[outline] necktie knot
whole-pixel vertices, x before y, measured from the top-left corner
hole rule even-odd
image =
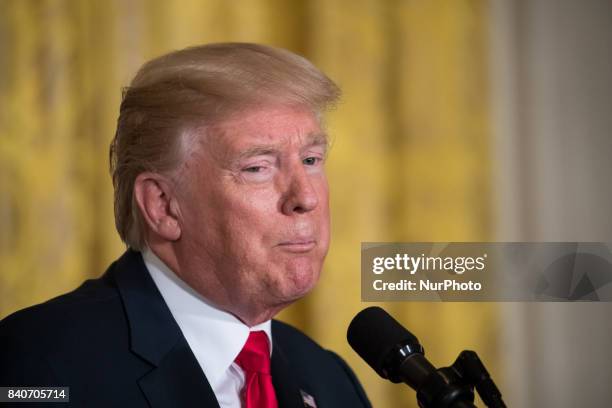
[[[245,375],[245,384],[241,393],[244,408],[278,408],[278,406],[272,381],[270,366],[271,365],[270,352],[270,347],[267,336],[263,331],[250,332],[246,343],[241,351],[235,361],[242,369]]]
[[[250,333],[246,343],[237,357],[235,361],[245,372],[255,372],[263,374],[270,374],[270,348],[267,336],[264,331],[254,331]]]

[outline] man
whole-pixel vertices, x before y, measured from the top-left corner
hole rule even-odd
[[[337,86],[308,61],[287,51],[261,45],[232,43],[193,47],[163,56],[144,65],[124,93],[115,137],[111,145],[111,168],[115,193],[115,211],[117,230],[130,249],[99,279],[87,281],[73,292],[9,316],[0,323],[0,386],[70,386],[70,402],[75,406],[184,407],[364,407],[371,406],[353,373],[337,355],[323,349],[296,329],[272,319],[280,310],[308,293],[317,282],[329,242],[328,188],[324,167],[328,140],[322,125],[322,114],[340,96]]]

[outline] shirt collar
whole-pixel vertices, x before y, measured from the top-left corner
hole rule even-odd
[[[142,253],[144,262],[151,276],[174,317],[207,378],[213,387],[220,381],[246,343],[250,331],[264,331],[268,338],[270,346],[270,352],[272,352],[271,322],[270,320],[250,328],[233,315],[217,308],[184,282],[149,249],[145,249]]]

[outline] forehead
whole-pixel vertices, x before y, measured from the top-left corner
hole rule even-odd
[[[253,109],[236,115],[216,126],[213,132],[214,136],[209,139],[209,144],[216,145],[227,153],[238,152],[258,144],[276,146],[291,145],[300,147],[315,144],[327,144],[327,138],[320,125],[319,120],[313,112],[307,109],[301,109],[289,107],[279,107],[277,108],[267,108]]]

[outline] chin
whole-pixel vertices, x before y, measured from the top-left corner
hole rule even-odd
[[[321,268],[317,265],[308,264],[309,266],[297,268],[290,268],[286,270],[282,280],[282,287],[283,297],[290,301],[294,301],[304,296],[310,292],[318,282]]]

